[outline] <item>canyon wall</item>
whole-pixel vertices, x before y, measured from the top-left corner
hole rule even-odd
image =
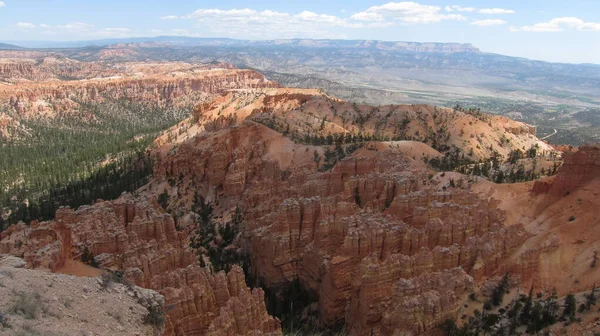
[[[537,194],[542,193],[547,193],[557,197],[564,196],[571,193],[600,176],[600,145],[590,145],[581,147],[576,151],[568,151],[563,154],[563,163],[559,170],[559,172],[555,178],[546,180],[536,181],[532,191]]]
[[[397,150],[374,151],[367,145],[336,165],[331,171],[319,172],[312,157],[317,147],[300,145],[261,125],[245,122],[240,125],[200,137],[180,145],[174,153],[161,159],[155,170],[158,181],[185,177],[176,189],[180,199],[197,192],[214,205],[217,212],[226,212],[237,204],[242,209],[254,274],[269,287],[276,288],[298,278],[304,286],[318,295],[320,322],[328,327],[342,320],[351,334],[391,335],[396,333],[417,334],[429,330],[458,311],[459,298],[470,292],[477,280],[502,274],[502,262],[529,237],[522,226],[503,227],[503,212],[496,208],[495,202],[460,188],[438,191],[428,180],[428,171],[417,161]]]
[[[0,88],[0,99],[4,98],[11,107],[22,116],[35,116],[42,112],[68,112],[77,108],[78,104],[89,102],[98,102],[107,99],[124,99],[147,103],[169,103],[190,104],[198,99],[198,97],[187,97],[193,93],[201,93],[207,95],[217,94],[232,89],[270,87],[276,87],[277,84],[269,81],[260,73],[250,70],[209,70],[195,75],[138,78],[124,78],[89,80],[85,81],[50,82],[41,84],[21,84],[17,87]]]

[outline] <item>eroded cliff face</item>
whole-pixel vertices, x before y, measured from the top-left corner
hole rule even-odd
[[[528,268],[533,275],[534,285],[544,288],[554,288],[559,295],[591,290],[600,275],[600,270],[593,265],[600,246],[600,217],[597,210],[600,205],[600,145],[581,146],[577,151],[569,150],[563,153],[564,164],[558,169],[558,174],[553,177],[535,181],[528,191],[519,196],[503,200],[521,217],[527,229],[534,234],[525,242],[519,253],[522,268]]]
[[[24,127],[24,121],[43,122],[65,119],[85,125],[99,121],[102,117],[98,111],[111,111],[112,107],[93,109],[102,104],[129,104],[135,114],[142,108],[171,109],[190,109],[195,104],[208,101],[228,90],[273,87],[279,87],[277,83],[270,81],[257,71],[237,69],[229,63],[196,64],[180,62],[146,62],[142,63],[121,61],[103,62],[82,62],[46,53],[16,52],[0,53],[0,137],[20,139],[28,136],[32,130]],[[14,58],[2,58],[3,54]]]
[[[348,330],[355,335],[370,333],[386,335],[400,332],[418,334],[430,329],[457,311],[460,297],[471,291],[476,280],[499,274],[501,261],[529,237],[522,226],[503,227],[503,213],[496,209],[493,202],[459,188],[439,192],[428,183],[427,170],[398,150],[374,151],[364,148],[342,161],[329,172],[318,172],[312,158],[315,147],[295,144],[263,126],[247,123],[236,128],[218,132],[203,139],[199,138],[179,146],[175,155],[165,158],[156,169],[160,177],[168,179],[183,175],[186,182],[178,186],[177,193],[181,195],[199,192],[220,209],[226,209],[239,204],[243,211],[254,273],[269,287],[277,287],[299,278],[307,288],[318,294],[320,319],[327,326],[345,319]],[[420,304],[423,299],[428,303],[426,307]]]
[[[306,144],[311,137],[330,133],[375,134],[389,138],[401,131],[426,140],[443,128],[446,136],[435,141],[456,145],[465,152],[479,143],[494,142],[503,135],[517,146],[540,144],[526,125],[499,118],[490,126],[485,116],[473,116],[460,112],[428,106],[354,106],[329,97],[315,90],[278,90],[238,91],[222,95],[211,103],[196,107],[193,118],[173,128],[156,142],[154,178],[137,199],[126,196],[111,202],[102,202],[75,211],[62,209],[54,222],[12,227],[3,236],[0,253],[22,254],[31,265],[57,269],[66,258],[78,258],[84,247],[90,245],[102,266],[124,269],[127,277],[164,295],[169,309],[168,332],[185,335],[250,333],[280,333],[279,322],[266,314],[263,291],[246,289],[241,268],[234,267],[230,273],[211,274],[200,266],[188,242],[196,225],[182,220],[177,223],[159,208],[152,196],[167,194],[167,209],[183,218],[201,201],[212,204],[215,222],[223,225],[237,207],[243,216],[242,244],[251,259],[251,274],[274,291],[297,279],[316,296],[320,326],[331,326],[343,322],[351,335],[416,335],[426,333],[448,317],[457,317],[463,299],[487,278],[500,276],[509,270],[517,279],[527,279],[539,271],[541,250],[523,245],[534,236],[520,224],[504,226],[506,213],[498,208],[499,201],[471,190],[468,178],[457,174],[456,184],[440,186],[422,157],[442,154],[418,141],[346,141],[315,146]],[[492,133],[469,138],[472,125],[476,134],[483,129]],[[324,161],[333,155],[338,159],[328,167]],[[483,149],[477,156],[489,155]]]
[[[155,168],[157,182],[171,180],[181,181],[170,193],[179,195],[170,204],[175,209],[189,209],[195,192],[214,206],[216,213],[228,214],[235,205],[242,208],[253,273],[268,287],[277,288],[296,279],[318,296],[319,319],[327,327],[344,320],[347,330],[354,335],[419,334],[432,329],[446,318],[457,314],[461,300],[486,278],[500,275],[509,270],[519,279],[527,278],[531,269],[525,261],[509,266],[504,260],[514,254],[531,235],[522,225],[504,226],[505,213],[497,208],[498,201],[468,191],[468,185],[442,190],[429,178],[430,171],[414,151],[424,144],[408,141],[368,142],[330,169],[323,169],[321,159],[329,149],[296,143],[282,133],[292,134],[308,129],[317,133],[320,128],[334,132],[343,128],[335,118],[345,118],[341,111],[353,108],[333,100],[313,100],[314,92],[294,92],[256,99],[256,93],[241,93],[237,101],[225,96],[197,108],[195,114],[199,126],[191,131],[195,138],[166,143]],[[311,115],[311,107],[319,104],[339,113],[304,119],[303,114]],[[390,119],[401,120],[402,113],[411,113],[390,107],[381,113]],[[528,139],[531,131],[526,127],[516,127],[510,131]],[[364,129],[376,129],[376,117],[370,116],[364,123]],[[278,126],[279,117],[290,123],[290,127]],[[360,107],[356,113],[359,117],[367,107]],[[428,107],[416,107],[423,115]],[[253,103],[262,99],[261,108]],[[347,124],[347,131],[358,126]],[[417,124],[427,118],[410,121]],[[268,129],[264,124],[276,125]],[[395,125],[391,122],[380,126]]]
[[[208,97],[232,89],[246,88],[277,87],[276,83],[270,82],[261,74],[251,70],[222,69],[220,70],[207,70],[198,73],[175,76],[162,75],[158,76],[148,76],[137,78],[113,78],[92,80],[25,84],[20,84],[16,87],[10,85],[4,89],[0,88],[0,98],[4,98],[10,106],[22,117],[34,118],[43,115],[52,116],[63,113],[74,113],[80,103],[99,102],[108,99],[124,99],[146,103],[173,104],[180,105],[189,104],[202,98],[191,94],[203,94]]]
[[[593,146],[585,146],[579,147],[577,151],[567,151],[563,156],[563,163],[560,168],[559,173],[555,178],[545,180],[537,181],[533,188],[533,193],[547,193],[556,196],[564,196],[569,194],[584,186],[600,176],[600,146],[595,145]]]
[[[188,246],[188,237],[193,225],[178,231],[171,216],[167,214],[152,200],[146,201],[126,195],[113,202],[99,202],[91,206],[83,207],[76,211],[66,208],[59,210],[55,221],[14,226],[2,233],[0,252],[22,256],[31,268],[48,268],[53,271],[60,270],[67,259],[78,259],[87,247],[102,267],[123,270],[126,277],[139,286],[156,290],[165,297],[166,325],[165,335],[246,335],[260,333],[267,335],[281,335],[280,322],[267,314],[264,299],[264,292],[260,289],[251,290],[246,286],[242,269],[236,266],[226,275],[224,271],[213,275],[206,269],[199,266],[195,254]]]

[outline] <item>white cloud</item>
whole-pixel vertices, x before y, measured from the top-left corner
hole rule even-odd
[[[374,6],[369,8],[365,11],[354,14],[351,19],[367,21],[382,21],[383,19],[390,18],[406,23],[426,23],[439,22],[443,20],[454,20],[463,21],[467,19],[463,16],[458,14],[444,14],[440,13],[441,7],[436,6],[424,5],[414,2],[391,2],[380,6]]]
[[[107,32],[121,32],[121,33],[125,32],[129,32],[131,30],[127,28],[105,28],[101,30]]]
[[[566,29],[573,29],[581,31],[600,31],[600,23],[592,22],[586,22],[580,18],[574,17],[563,17],[559,18],[555,18],[547,22],[538,23],[530,26],[524,26],[519,28],[515,27],[510,27],[510,30],[514,32],[518,31],[533,32],[558,32],[563,31]]]
[[[152,29],[148,31],[154,34],[158,34],[162,33],[162,30],[156,29]]]
[[[46,24],[42,24],[44,23],[38,25],[40,26],[38,27],[43,28],[49,28],[50,26]]]
[[[84,23],[80,22],[74,22],[64,25],[59,25],[57,26],[58,28],[70,30],[84,32],[90,31],[94,26],[94,25]]]
[[[393,22],[376,22],[380,20],[361,20],[370,22],[363,22],[353,19],[343,18],[333,15],[315,13],[310,11],[303,11],[297,14],[288,13],[269,10],[258,11],[251,8],[225,10],[217,9],[199,9],[184,17],[196,21],[196,27],[206,30],[216,36],[256,38],[339,38],[344,36],[328,30],[341,27],[350,28],[368,28],[390,26]]]
[[[4,5],[6,4],[2,1],[0,1],[0,7],[6,6]]]
[[[346,21],[342,19],[335,16],[328,15],[324,14],[317,14],[313,12],[308,11],[304,11],[299,14],[295,16],[300,19],[300,20],[314,22],[324,23],[328,23],[336,25],[342,25],[342,26],[346,25]]]
[[[498,8],[486,8],[482,9],[479,9],[478,12],[484,14],[514,14],[515,12],[514,10]]]
[[[19,28],[26,29],[34,28],[37,26],[32,23],[26,22],[19,22],[15,25]]]
[[[360,13],[353,14],[350,19],[361,21],[384,21],[385,19],[383,15],[378,13],[372,12],[358,12]]]
[[[445,7],[445,10],[449,12],[457,11],[460,12],[474,12],[476,9],[473,7],[462,7],[458,5],[450,5]]]
[[[425,5],[410,1],[392,2],[378,6],[373,6],[363,11],[347,16],[341,16],[304,11],[297,13],[291,13],[268,10],[260,11],[250,8],[228,9],[199,9],[185,16],[163,16],[162,19],[188,19],[196,21],[195,28],[200,29],[204,35],[252,38],[337,38],[342,37],[340,28],[349,28],[362,29],[387,27],[399,24],[419,24],[439,22],[448,20],[465,21],[466,17],[460,14],[443,12],[442,7]],[[477,10],[471,7],[447,6],[447,10],[459,12],[473,12]]]
[[[179,19],[179,17],[174,15],[166,15],[168,16],[163,16],[159,19],[164,20],[172,20]]]
[[[485,19],[481,20],[475,20],[470,23],[470,25],[483,26],[490,26],[503,25],[507,23],[506,21],[498,19]]]

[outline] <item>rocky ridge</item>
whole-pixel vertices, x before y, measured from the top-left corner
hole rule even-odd
[[[330,171],[321,171],[317,158],[325,154],[322,147],[295,143],[289,138],[295,134],[323,134],[338,132],[380,132],[381,136],[393,136],[395,125],[407,115],[422,113],[424,117],[410,119],[406,131],[414,134],[455,118],[466,118],[465,125],[478,119],[445,108],[427,122],[427,113],[435,113],[433,107],[421,106],[378,107],[354,106],[308,90],[269,90],[228,94],[197,108],[194,116],[199,126],[190,130],[196,137],[176,145],[164,144],[170,149],[154,168],[159,182],[184,177],[177,186],[174,208],[189,208],[190,195],[197,192],[223,214],[238,204],[243,210],[253,267],[256,276],[269,287],[283,286],[294,279],[300,279],[305,286],[318,295],[320,322],[328,326],[345,320],[347,329],[353,334],[423,333],[458,311],[459,298],[472,290],[475,283],[509,270],[524,281],[533,275],[532,269],[518,263],[509,267],[502,261],[515,252],[530,237],[521,224],[504,228],[504,213],[496,208],[497,202],[469,192],[466,186],[440,191],[429,180],[420,155],[407,155],[404,148],[412,141],[369,142],[334,166]],[[519,141],[529,141],[531,128],[515,122],[502,125]],[[431,282],[437,285],[407,292],[394,286]],[[444,140],[460,146],[458,131]],[[352,118],[365,120],[361,125],[337,120]],[[431,308],[423,308],[420,303],[426,297]],[[439,280],[451,278],[449,283]],[[376,123],[386,117],[386,122]]]
[[[181,74],[177,76],[153,75],[136,78],[119,77],[93,80],[23,84],[19,84],[17,88],[9,86],[4,89],[0,87],[0,99],[5,99],[9,106],[17,112],[19,116],[29,118],[39,118],[45,115],[52,116],[63,113],[74,113],[80,103],[100,102],[108,98],[113,99],[125,99],[147,103],[172,104],[180,105],[189,104],[194,101],[202,100],[201,96],[194,96],[193,93],[202,94],[209,97],[231,89],[269,87],[278,85],[268,81],[265,77],[257,72],[248,70],[218,69],[189,74]]]

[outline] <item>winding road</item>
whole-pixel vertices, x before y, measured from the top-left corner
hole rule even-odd
[[[544,140],[550,137],[555,135],[556,133],[557,135],[557,131],[558,130],[554,129],[554,133],[551,134],[544,137],[540,138],[540,140]]]

